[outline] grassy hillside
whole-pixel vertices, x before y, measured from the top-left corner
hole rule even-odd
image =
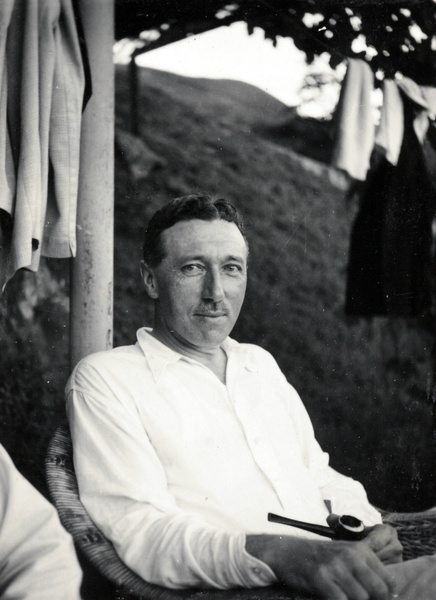
[[[318,124],[300,120],[293,111],[255,87],[237,82],[185,78],[147,69],[141,69],[140,130],[137,139],[127,133],[130,124],[126,67],[117,67],[116,211],[115,224],[115,345],[133,343],[137,327],[152,323],[152,309],[141,286],[138,263],[144,222],[167,199],[197,191],[205,191],[232,199],[245,215],[251,249],[248,295],[233,337],[262,345],[273,353],[289,379],[299,391],[313,419],[319,441],[331,455],[333,466],[363,481],[374,504],[397,510],[415,510],[434,504],[433,467],[430,408],[424,403],[431,336],[411,322],[376,320],[346,320],[343,311],[349,233],[355,207],[346,207],[344,182],[323,163],[307,158],[328,159],[331,144],[328,123]],[[38,487],[43,488],[42,458],[47,438],[63,411],[62,390],[67,375],[68,287],[68,264],[51,260],[37,276],[21,274],[9,288],[0,311],[2,325],[0,383],[2,439],[24,472]]]
[[[424,404],[430,336],[404,321],[349,321],[344,317],[343,308],[349,234],[354,210],[346,206],[345,189],[324,164],[297,155],[292,148],[305,146],[306,153],[319,157],[329,155],[327,124],[320,124],[319,142],[309,146],[300,140],[304,123],[298,122],[290,109],[256,88],[242,83],[184,78],[148,69],[141,69],[140,138],[159,159],[149,176],[133,178],[123,163],[122,143],[118,148],[116,219],[116,344],[129,343],[138,325],[152,323],[151,308],[140,288],[137,265],[143,225],[151,213],[167,199],[202,189],[228,198],[240,207],[246,219],[251,250],[247,299],[234,334],[237,339],[261,344],[273,353],[289,379],[299,391],[313,419],[320,442],[331,455],[333,466],[364,481],[374,504],[408,511],[432,503],[430,409]],[[128,127],[128,88],[125,68],[119,68],[117,90],[118,126]],[[315,140],[311,121],[308,139]]]

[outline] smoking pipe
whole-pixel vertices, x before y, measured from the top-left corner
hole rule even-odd
[[[316,524],[312,524],[287,518],[273,513],[268,513],[268,521],[287,525],[302,529],[316,534],[336,540],[357,541],[361,540],[365,534],[365,528],[362,522],[355,517],[348,515],[339,516],[331,513],[327,518],[328,527]]]

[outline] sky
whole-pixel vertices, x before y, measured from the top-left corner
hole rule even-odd
[[[198,35],[191,36],[183,40],[140,55],[136,61],[140,65],[191,77],[200,77],[234,79],[253,84],[290,106],[298,106],[301,101],[300,89],[308,70],[303,53],[297,50],[291,38],[278,38],[277,47],[273,47],[272,41],[264,39],[263,30],[256,28],[252,35],[248,35],[246,24],[239,22]],[[326,92],[321,101],[305,105],[300,112],[314,116],[323,116],[330,111],[337,99],[337,88]],[[318,71],[328,70],[326,55],[317,60],[316,67]]]

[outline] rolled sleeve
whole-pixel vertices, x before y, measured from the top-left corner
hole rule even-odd
[[[248,553],[245,548],[246,537],[244,535],[237,539],[235,545],[235,554],[233,558],[234,563],[237,567],[242,587],[248,588],[263,587],[275,584],[279,581],[272,570],[267,564]]]

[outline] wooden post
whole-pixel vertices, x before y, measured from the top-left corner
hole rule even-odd
[[[137,54],[133,52],[130,59],[129,68],[129,90],[130,112],[130,131],[133,135],[137,136],[139,132],[138,116],[138,69],[135,58]]]
[[[82,126],[79,194],[77,222],[77,256],[71,261],[70,292],[70,366],[74,367],[81,358],[93,352],[112,347],[113,331],[113,288],[114,168],[114,71],[112,51],[114,38],[114,0],[80,0],[79,4],[90,61],[93,93],[84,112]]]

